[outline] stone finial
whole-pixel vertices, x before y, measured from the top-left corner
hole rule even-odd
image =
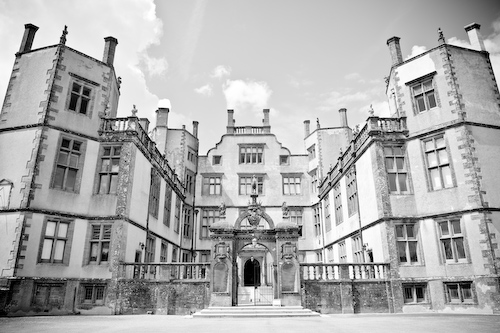
[[[289,216],[289,209],[286,203],[287,202],[283,202],[282,207],[282,217],[284,218],[288,218]]]
[[[316,119],[317,125],[317,129],[320,129],[320,123],[319,118]]]
[[[440,27],[439,29],[438,27],[438,41],[439,45],[445,44],[445,40],[443,32]]]
[[[374,110],[372,104],[370,104],[370,107],[369,112],[368,110],[370,116],[374,116]]]
[[[67,39],[66,36],[68,33],[67,27],[65,24],[64,29],[60,38],[60,40],[59,44],[65,45]]]
[[[134,103],[133,107],[132,111],[131,109],[132,117],[136,117],[136,115],[138,111],[136,108],[136,106]]]

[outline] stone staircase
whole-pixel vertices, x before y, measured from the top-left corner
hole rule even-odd
[[[233,317],[233,318],[240,317],[265,318],[280,317],[320,317],[319,313],[306,309],[301,306],[236,306],[232,307],[210,307],[193,314],[193,318],[210,318]]]

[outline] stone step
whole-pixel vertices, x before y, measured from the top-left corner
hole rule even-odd
[[[287,306],[283,307],[273,306],[237,306],[233,307],[210,307],[193,314],[193,318],[209,318],[232,317],[315,317],[320,316],[320,314],[304,308],[300,306]]]

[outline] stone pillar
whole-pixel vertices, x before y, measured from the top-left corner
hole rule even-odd
[[[275,287],[278,291],[275,295],[281,300],[279,303],[286,306],[301,306],[300,267],[297,257],[297,247],[299,235],[299,229],[297,225],[287,222],[287,218],[284,216],[284,222],[278,224],[276,228],[276,233],[277,271],[277,284]]]

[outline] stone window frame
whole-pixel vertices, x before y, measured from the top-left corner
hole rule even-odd
[[[223,174],[217,173],[211,173],[209,174],[202,174],[202,195],[205,196],[221,196],[222,194],[222,182]]]
[[[406,145],[403,143],[395,144],[383,144],[384,160],[384,164],[387,175],[387,182],[390,194],[411,194],[412,192],[410,185],[410,173]],[[406,191],[401,190],[401,183],[400,179],[399,179],[401,175],[405,175],[405,179]],[[395,175],[394,183],[395,189],[391,189],[391,176],[389,176],[393,174]],[[403,167],[399,168],[397,163],[398,159],[403,159]],[[393,168],[388,168],[388,160],[392,160],[391,161]],[[397,154],[395,150],[397,148],[401,149],[401,154]],[[388,151],[390,148],[390,152]]]
[[[322,229],[321,222],[321,213],[320,204],[318,203],[312,206],[313,218],[313,223],[315,235],[316,237],[320,237],[322,234],[322,232],[321,227]]]
[[[302,190],[302,173],[282,173],[282,194],[285,196],[299,196],[303,195]],[[293,190],[294,193],[292,193],[292,188]]]
[[[214,223],[218,222],[220,219],[220,211],[218,207],[203,207],[202,210],[201,214],[200,227],[200,239],[209,239],[210,237],[209,227]],[[209,214],[212,212],[212,215]]]
[[[168,242],[167,242],[163,240],[161,241],[160,254],[160,262],[167,262],[168,258]]]
[[[331,245],[326,248],[327,250],[327,260],[329,263],[333,263],[334,261],[333,245]]]
[[[146,242],[144,250],[144,263],[151,263],[155,262],[156,239],[157,238],[151,235],[147,235]]]
[[[356,263],[363,263],[365,262],[363,246],[362,239],[361,235],[356,235],[351,238],[353,255],[353,262]]]
[[[288,155],[280,155],[279,158],[279,165],[283,165],[282,166],[286,165],[290,165],[290,156]]]
[[[394,223],[394,234],[396,246],[396,252],[398,256],[398,261],[399,265],[404,266],[408,266],[423,265],[423,255],[421,254],[420,243],[420,231],[419,224],[420,223],[416,222],[403,221]],[[412,261],[411,257],[412,251],[410,245],[411,243],[415,243],[415,254],[417,257],[417,261]],[[405,256],[407,260],[405,262],[401,261],[401,249],[399,244],[404,245]],[[413,237],[408,237],[408,226],[412,226]],[[398,236],[398,228],[402,226],[402,236]]]
[[[192,194],[194,194],[195,190],[195,173],[189,169],[187,167],[185,170],[185,182],[186,192]]]
[[[323,207],[324,207],[323,211],[325,219],[325,231],[326,233],[332,230],[331,216],[330,205],[330,197],[327,193],[323,199]]]
[[[433,109],[441,107],[440,99],[438,93],[437,85],[435,77],[437,73],[435,71],[410,81],[405,83],[408,88],[412,103],[412,108],[414,115],[416,115],[430,111]],[[420,110],[418,101],[416,96],[421,96],[425,106],[425,110]],[[430,107],[430,101],[426,97],[432,94],[434,100],[435,106]],[[432,89],[424,90],[423,85],[431,80],[431,85]],[[415,88],[419,86],[422,88],[422,92],[415,95]]]
[[[238,194],[247,196],[252,194],[252,188],[251,190],[252,180],[253,176],[255,176],[257,180],[257,194],[262,196],[265,195],[265,185],[264,187],[266,174],[264,173],[255,174],[239,173],[238,176]],[[243,185],[245,189],[244,193],[242,193],[242,187]],[[242,183],[242,179],[246,179],[244,183]]]
[[[96,168],[97,172],[96,178],[95,193],[101,195],[117,195],[118,184],[119,180],[121,159],[122,160],[123,145],[119,144],[103,144],[99,149],[99,157]],[[107,188],[104,192],[101,192],[102,182],[102,177],[108,177]],[[113,161],[118,159],[118,170],[113,170]],[[103,170],[104,163],[107,160],[111,161],[106,170]],[[112,182],[113,176],[116,176],[116,183],[114,186],[114,192]],[[110,149],[110,154],[106,156],[106,149]],[[119,155],[114,154],[118,148],[119,150]]]
[[[316,255],[316,260],[317,262],[322,263],[323,261],[323,254],[321,250],[317,251],[315,251]]]
[[[41,264],[45,264],[60,265],[69,266],[74,229],[74,220],[47,216],[44,218],[43,225],[41,231],[37,263]],[[56,245],[57,240],[61,240],[64,241],[63,255],[61,260],[56,260],[54,257],[54,253]],[[42,259],[42,255],[44,244],[46,239],[54,240],[51,247],[50,259]],[[46,235],[47,229],[47,224],[50,222],[56,222],[56,227],[54,231],[54,235]],[[66,236],[62,237],[57,235],[61,223],[67,224]]]
[[[459,264],[470,263],[470,254],[468,246],[468,242],[466,232],[464,228],[464,224],[461,217],[455,216],[456,217],[441,218],[435,220],[435,225],[437,238],[439,245],[440,258],[441,258],[443,264]],[[462,243],[464,255],[464,258],[460,258],[458,255],[458,250],[456,246],[457,242],[455,241],[458,239],[462,239]],[[450,244],[452,253],[452,258],[448,259],[447,260],[447,256],[445,246],[445,240],[450,240]],[[449,235],[443,235],[441,226],[442,222],[447,224]],[[453,226],[453,222],[458,222],[460,229],[461,233],[455,233]]]
[[[181,201],[180,197],[176,196],[175,210],[174,223],[174,232],[179,233],[180,231],[181,214],[182,212],[181,208],[182,204],[182,199]]]
[[[443,288],[445,299],[445,304],[477,304],[477,298],[476,294],[475,285],[473,281],[444,281],[443,284]],[[456,298],[452,293],[452,287],[456,287]],[[466,297],[470,295],[470,298]],[[466,291],[466,293],[463,292]]]
[[[85,264],[94,265],[109,265],[111,262],[111,246],[113,239],[113,224],[108,221],[97,222],[93,221],[88,224],[87,237],[86,247],[85,252]],[[104,243],[108,243],[108,256],[107,260],[102,260],[102,246]],[[98,256],[96,260],[92,260],[92,245],[93,243],[97,244],[97,248]],[[95,226],[99,226],[99,238],[93,238],[93,229]],[[104,238],[104,227],[110,227],[110,233],[109,238]]]
[[[211,260],[210,254],[210,250],[203,250],[199,251],[199,262],[202,263],[209,263]]]
[[[309,172],[309,174],[311,178],[311,192],[314,193],[318,193],[318,185],[319,181],[317,172],[317,168],[315,168],[315,169]]]
[[[312,144],[308,149],[307,147],[308,156],[310,161],[316,158],[316,144]]]
[[[178,257],[179,249],[176,245],[172,246],[172,255],[171,262],[178,262]]]
[[[85,305],[94,305],[99,306],[105,304],[106,295],[107,291],[107,283],[80,283],[80,304]],[[90,296],[90,299],[86,298]],[[90,290],[90,294],[89,296],[89,292]]]
[[[13,184],[10,180],[6,179],[2,179],[1,181],[0,179],[0,209],[9,209],[10,205],[10,200],[12,192]]]
[[[212,165],[222,165],[222,155],[213,155],[212,158]]]
[[[403,281],[402,285],[403,301],[405,305],[416,304],[429,303],[429,300],[427,284],[426,282],[420,282],[404,283]],[[419,292],[420,289],[420,294]]]
[[[80,76],[74,73],[70,72],[70,78],[65,106],[65,110],[75,114],[92,118],[95,101],[97,95],[97,91],[101,84],[98,83]],[[90,91],[87,107],[85,113],[81,113],[80,111],[70,109],[71,102],[73,93],[73,88],[74,84],[80,85],[83,92],[83,88],[89,89]],[[81,106],[81,99],[78,99],[76,107]],[[81,98],[82,94],[78,94]]]
[[[434,191],[447,190],[445,189],[456,187],[456,181],[449,145],[445,133],[440,133],[425,138],[421,140],[422,150],[424,162],[426,169],[426,174],[429,191]],[[440,188],[435,188],[432,175],[434,170],[439,171]],[[446,168],[449,168],[449,176],[451,179],[451,184],[445,184],[446,175],[443,176],[442,170]],[[430,154],[435,154],[437,164],[430,164],[429,161]],[[444,146],[439,145],[436,141],[442,139]],[[433,147],[428,147],[426,143],[433,142]],[[441,162],[445,157],[445,161]],[[439,153],[444,152],[444,155]]]
[[[182,233],[183,237],[189,239],[191,235],[192,231],[192,218],[193,210],[192,206],[185,204],[184,203],[182,212],[183,214],[183,224]]]
[[[342,208],[343,210],[342,197],[342,191],[340,182],[339,182],[333,186],[334,194],[334,199],[335,217],[336,225],[338,225],[344,222],[343,219],[343,213]]]
[[[348,211],[348,215],[349,217],[353,215],[358,212],[359,207],[358,206],[357,180],[355,168],[351,167],[347,172],[345,177],[347,197]]]
[[[173,190],[167,182],[165,189],[164,203],[163,220],[163,224],[168,227],[170,227],[171,214],[172,206],[172,198]]]
[[[33,306],[41,306],[43,307],[56,305],[59,307],[63,307],[65,298],[66,290],[66,283],[59,281],[55,282],[45,281],[41,282],[35,281],[33,287],[33,292],[30,304]],[[44,304],[37,304],[37,295],[40,295],[39,288],[43,288],[41,287],[50,288],[48,294],[47,292],[46,298]],[[63,301],[60,303],[54,303],[50,301],[55,299],[51,294],[52,288],[60,288],[61,293],[60,298]]]
[[[188,147],[187,152],[187,160],[194,164],[195,166],[197,163],[197,156],[196,149],[192,148],[193,147]]]
[[[253,164],[264,165],[265,163],[264,153],[265,143],[253,143],[255,144],[250,143],[246,144],[238,144],[238,163],[246,165],[255,165]],[[250,149],[250,151],[247,150]]]
[[[342,263],[347,263],[347,249],[345,240],[340,242],[339,241],[338,246],[339,262]]]
[[[58,148],[56,152],[54,162],[50,185],[51,189],[79,194],[82,180],[82,175],[83,171],[87,145],[87,141],[77,136],[64,133],[59,135],[57,146]],[[56,186],[57,177],[57,173],[58,165],[66,169],[76,169],[76,172],[74,188],[71,190],[61,185],[66,185],[67,175],[66,171],[64,171],[63,180],[63,184],[60,185],[62,187]],[[65,164],[59,162],[59,157],[62,151],[68,153],[68,160],[73,150],[74,154],[79,156],[78,161],[76,166],[72,166],[70,161]],[[62,147],[63,140],[70,140],[71,148]],[[80,146],[79,150],[74,151],[74,142],[79,142]]]
[[[155,168],[151,168],[150,188],[149,191],[148,214],[152,215],[154,218],[158,218],[159,214],[160,199],[161,187],[161,177],[159,172]]]

